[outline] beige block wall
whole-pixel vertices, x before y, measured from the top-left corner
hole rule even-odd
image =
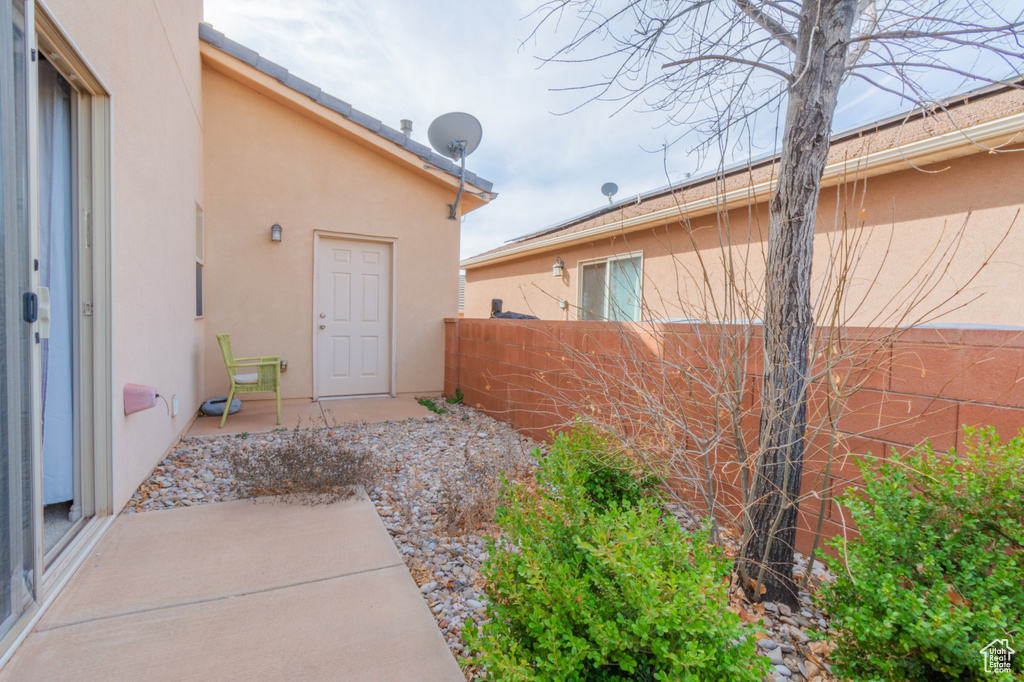
[[[822,190],[813,271],[817,296],[822,279],[844,243],[856,254],[848,303],[843,314],[847,324],[869,326],[915,321],[1024,326],[1024,217],[1014,218],[1024,204],[1024,153],[975,154],[925,169],[930,171],[906,170]],[[703,317],[704,302],[709,300],[707,318],[761,317],[764,264],[767,251],[768,205],[761,203],[752,207],[694,219],[686,230],[679,222],[588,243],[555,247],[542,254],[466,270],[465,317],[488,317],[491,298],[502,298],[505,310],[534,314],[543,319],[577,319],[579,261],[637,252],[643,252],[645,318]],[[723,280],[730,258],[747,308],[723,306]],[[550,271],[557,255],[566,263],[564,276],[557,280]],[[910,318],[897,316],[915,297],[919,299]],[[559,298],[570,302],[568,313],[557,308]],[[835,225],[850,224],[838,238]],[[703,272],[708,272],[711,284],[704,283]]]
[[[194,296],[195,231],[194,204],[203,201],[202,132],[198,25],[202,18],[202,0],[157,0],[150,2],[47,0],[44,4],[109,91],[112,111],[112,258],[113,416],[114,504],[119,509],[188,424],[201,400],[203,321],[195,319]],[[180,412],[176,418],[169,417],[161,402],[156,408],[124,417],[122,388],[127,382],[156,386],[159,393],[180,398]]]
[[[279,355],[289,363],[282,382],[285,398],[310,398],[313,394],[313,291],[314,231],[395,239],[397,372],[398,394],[441,392],[443,385],[444,318],[457,315],[459,222],[445,220],[454,191],[415,173],[358,142],[206,65],[203,69],[205,136],[207,297],[204,394],[207,398],[226,395],[229,387],[215,334],[229,332],[236,356]],[[270,226],[278,222],[283,228],[283,242],[270,242]]]

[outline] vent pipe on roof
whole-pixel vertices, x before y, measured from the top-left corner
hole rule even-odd
[[[413,124],[411,120],[407,119],[402,119],[400,123],[401,125],[401,131],[406,137],[411,136]]]

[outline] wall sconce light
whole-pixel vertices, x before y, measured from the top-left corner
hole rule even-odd
[[[560,257],[556,257],[556,260],[553,266],[553,276],[557,278],[563,277],[564,263]]]
[[[282,242],[282,228],[279,224],[275,223],[271,228],[271,242]]]

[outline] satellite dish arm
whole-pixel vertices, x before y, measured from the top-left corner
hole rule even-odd
[[[466,141],[453,141],[448,145],[452,152],[457,155],[460,160],[460,187],[454,204],[448,204],[450,208],[450,214],[447,220],[457,220],[457,214],[459,203],[464,192],[465,182],[464,178],[465,174],[465,155]]]

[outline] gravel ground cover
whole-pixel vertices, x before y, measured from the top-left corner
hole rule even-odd
[[[498,532],[496,526],[483,522],[496,500],[498,474],[504,470],[520,476],[528,475],[536,463],[531,452],[540,445],[503,424],[471,408],[437,401],[447,411],[421,419],[375,424],[349,424],[329,429],[330,437],[343,440],[349,448],[374,452],[381,471],[379,482],[366,490],[408,567],[450,648],[457,657],[464,657],[461,629],[468,620],[483,621],[487,599],[479,569],[486,557],[485,538]],[[249,455],[292,436],[289,429],[266,433],[185,438],[158,466],[132,497],[122,513],[129,514],[240,499],[247,496],[232,473],[232,455]]]
[[[349,448],[374,452],[382,475],[367,491],[454,655],[466,658],[460,631],[468,621],[482,622],[486,617],[486,586],[479,570],[487,556],[485,540],[501,531],[486,519],[493,517],[498,475],[505,470],[514,480],[529,481],[536,463],[532,451],[545,447],[480,412],[464,405],[449,405],[438,399],[435,403],[446,412],[421,419],[375,424],[349,424],[329,429],[327,436],[342,440]],[[292,436],[288,429],[274,432],[186,438],[158,465],[121,512],[127,514],[240,499],[247,496],[232,472],[232,455],[249,455]],[[730,606],[747,622],[756,624],[759,652],[772,660],[774,681],[825,682],[832,679],[826,660],[832,646],[826,641],[814,641],[805,631],[827,631],[827,619],[811,602],[808,592],[801,593],[801,607],[795,611],[779,603],[748,604],[735,585]],[[819,561],[811,571],[811,588],[832,577]],[[682,510],[668,508],[687,529],[695,522]],[[723,528],[727,555],[734,555],[737,548]],[[807,558],[798,555],[797,575],[807,572]],[[478,673],[470,667],[466,678],[474,680]]]

